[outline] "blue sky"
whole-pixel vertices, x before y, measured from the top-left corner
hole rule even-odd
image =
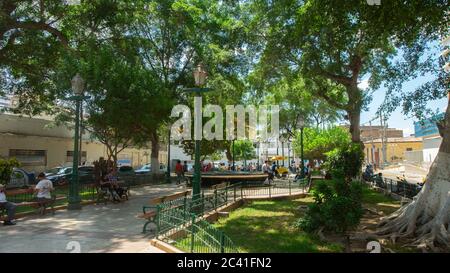
[[[414,133],[414,122],[418,120],[403,114],[400,106],[396,111],[391,114],[388,120],[388,127],[393,128],[404,129],[404,137]],[[386,88],[382,87],[373,93],[373,99],[369,107],[369,111],[363,112],[361,116],[361,122],[362,124],[374,118],[377,110],[384,100],[386,92]],[[403,91],[406,92],[414,90],[426,82],[436,79],[434,75],[427,75],[419,77],[414,80],[408,82],[403,85]],[[447,97],[439,100],[429,101],[427,107],[434,111],[445,112],[448,102]],[[434,58],[436,60],[440,57],[441,51],[443,48],[439,42],[434,42],[429,45],[429,50],[423,55]],[[368,78],[360,83],[359,87],[365,89],[368,85]],[[396,58],[401,58],[403,53],[400,49]],[[379,125],[379,120],[372,123],[374,125]],[[437,61],[435,65],[439,65]]]
[[[388,127],[393,128],[404,129],[404,136],[408,136],[414,133],[414,123],[415,119],[407,116],[402,113],[401,106],[396,111],[391,114],[388,120]],[[380,88],[373,93],[373,98],[372,102],[369,107],[369,111],[362,113],[361,118],[361,123],[367,122],[376,116],[375,114],[379,107],[382,103],[384,101],[386,90],[385,88]],[[444,112],[447,106],[447,97],[442,99],[428,102],[428,107],[434,111],[438,108],[440,112]],[[432,79],[430,75],[429,77],[422,77],[407,83],[403,86],[405,90],[411,90]],[[379,120],[373,122],[372,125],[379,125]],[[359,87],[364,87],[365,83],[364,81]]]

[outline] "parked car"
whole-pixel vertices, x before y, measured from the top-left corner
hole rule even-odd
[[[6,186],[7,189],[20,188],[27,187],[32,184],[34,184],[36,180],[35,174],[34,173],[30,173],[20,168],[14,168],[9,182]]]
[[[135,173],[135,169],[134,171],[133,167],[129,166],[120,166],[118,169],[118,174],[121,175],[134,175]]]
[[[151,172],[152,171],[151,164],[148,164],[144,165],[140,168],[136,170],[135,169],[135,173],[139,175],[142,174],[147,174]],[[167,168],[164,164],[160,164],[160,172],[163,173],[167,171]]]
[[[151,170],[151,164],[148,164],[144,165],[140,168],[136,170],[135,169],[135,174],[139,174],[137,175],[144,174],[148,174]]]
[[[67,185],[69,182],[72,176],[72,167],[65,167],[60,170],[56,175],[48,176],[47,175],[47,179],[48,179],[54,183],[54,185]],[[79,183],[84,184],[90,184],[95,182],[95,178],[94,167],[92,166],[78,166],[78,171]]]
[[[45,177],[52,176],[58,174],[60,170],[64,168],[63,166],[57,166],[59,167],[55,167],[51,169],[44,171],[44,174],[47,176]]]

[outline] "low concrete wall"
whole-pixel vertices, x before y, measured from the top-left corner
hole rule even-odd
[[[151,245],[167,253],[186,253],[167,243],[157,239],[151,239],[150,242]]]

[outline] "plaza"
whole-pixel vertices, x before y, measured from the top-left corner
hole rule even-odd
[[[327,0],[244,1],[188,0],[81,1],[57,1],[0,0],[0,222],[0,253],[270,253],[361,253],[450,252],[450,41],[448,3],[444,1],[372,1],[350,0],[337,4]]]

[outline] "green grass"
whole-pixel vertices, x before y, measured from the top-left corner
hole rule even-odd
[[[299,206],[304,206],[313,203],[312,197],[286,201],[255,201],[231,213],[228,218],[220,220],[214,225],[225,233],[242,252],[256,253],[265,252],[283,253],[316,252],[343,252],[343,246],[339,244],[334,244],[323,242],[315,236],[304,232],[294,227],[294,223],[303,215],[298,209]],[[364,185],[363,190],[363,206],[381,211],[387,215],[397,210],[401,203]]]
[[[375,209],[378,211],[382,211],[385,215],[390,214],[394,212],[399,209],[400,205],[400,201],[398,201],[390,197],[385,195],[382,193],[377,192],[371,189],[367,186],[363,186],[363,206],[368,208]]]
[[[302,232],[293,226],[302,213],[298,210],[299,206],[309,204],[313,202],[312,198],[304,198],[304,199],[281,201],[255,201],[250,203],[244,207],[230,213],[229,217],[218,221],[215,226],[224,232],[242,252],[255,253],[261,253],[265,252],[276,253],[300,253],[323,252],[342,252],[342,246],[337,244],[333,244],[322,242],[315,236]]]

